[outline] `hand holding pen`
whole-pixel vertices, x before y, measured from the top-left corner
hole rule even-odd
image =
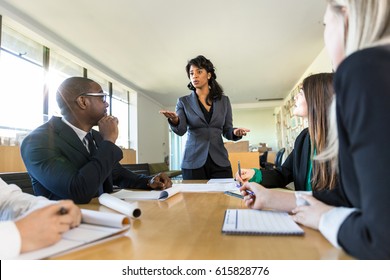
[[[245,197],[243,198],[245,203],[248,208],[257,209],[263,209],[267,206],[267,201],[271,199],[271,195],[270,190],[256,183],[252,182],[250,183],[246,183],[240,188],[241,194]]]
[[[237,181],[240,183],[236,186],[241,189],[241,188],[243,184],[241,168],[240,161],[238,161],[238,179],[236,175],[236,181]],[[248,194],[246,195],[250,194],[248,195],[254,195],[254,193],[253,192],[249,190],[245,190],[243,195]]]
[[[240,189],[242,195],[245,196],[249,195],[250,196],[255,196],[255,193],[249,189],[248,188],[244,188],[244,186],[248,183],[244,183],[244,185],[238,184],[235,186]]]
[[[255,174],[255,173],[254,169],[247,169],[243,168],[242,170],[241,168],[241,174],[239,174],[238,170],[237,173],[235,175],[235,179],[237,182],[241,182],[242,184],[249,181]]]
[[[59,241],[63,233],[67,231],[71,228],[80,225],[81,213],[79,207],[69,200],[63,200],[35,210],[14,222],[20,234],[21,244],[20,252],[24,253],[30,251],[46,247]]]
[[[68,216],[70,228],[73,228],[78,226],[81,222],[81,212],[79,207],[72,202],[74,201],[68,200],[60,200],[57,205],[59,208],[57,213],[61,216]]]

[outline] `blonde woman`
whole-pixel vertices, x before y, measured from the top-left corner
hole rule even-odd
[[[346,208],[329,206],[309,196],[305,197],[310,206],[300,206],[293,210],[295,214],[294,219],[301,224],[320,230],[331,243],[342,248],[352,256],[363,259],[390,259],[390,185],[388,177],[390,151],[388,147],[390,132],[388,126],[390,119],[390,0],[329,0],[324,18],[324,34],[325,44],[336,70],[335,77],[336,106],[333,113],[337,112],[337,123],[331,124],[331,129],[338,134],[338,142],[333,140],[327,156],[333,157],[338,154],[339,159],[338,163],[340,186],[353,208]]]

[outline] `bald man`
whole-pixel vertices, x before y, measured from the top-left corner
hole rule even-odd
[[[154,177],[135,174],[121,166],[119,162],[123,156],[122,150],[114,144],[118,136],[118,118],[107,115],[108,104],[106,100],[108,94],[104,92],[99,84],[87,78],[79,77],[72,77],[65,80],[58,88],[56,98],[63,117],[53,117],[46,123],[34,130],[26,137],[21,146],[22,157],[32,181],[35,194],[44,196],[52,200],[71,199],[76,203],[88,203],[92,198],[104,193],[109,193],[113,191],[113,185],[123,188],[154,189],[164,189],[172,186],[172,182],[166,174],[162,173]],[[98,125],[99,131],[93,130],[92,127]]]

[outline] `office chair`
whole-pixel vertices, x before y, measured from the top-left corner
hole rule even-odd
[[[282,163],[283,156],[285,152],[285,148],[283,148],[279,150],[276,155],[275,163],[275,167],[279,167],[283,164]]]
[[[271,169],[279,167],[283,164],[282,163],[283,156],[285,152],[285,148],[283,148],[279,150],[276,155],[275,162],[273,163],[266,162],[265,161],[264,166],[265,167],[261,166],[266,169]]]
[[[265,168],[265,166],[267,162],[268,151],[264,151],[266,152],[263,152],[263,154],[259,156],[259,164],[261,168]]]

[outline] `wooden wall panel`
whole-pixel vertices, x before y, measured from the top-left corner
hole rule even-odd
[[[123,149],[123,159],[119,162],[122,164],[135,164],[136,162],[136,151],[132,149]]]
[[[231,163],[232,166],[233,176],[234,177],[238,169],[238,161],[240,161],[241,168],[259,168],[259,153],[257,152],[239,152],[235,153],[229,153],[229,159]]]
[[[26,169],[22,160],[20,153],[20,147],[18,146],[0,146],[0,172],[22,172],[26,171]]]
[[[0,172],[22,172],[26,171],[26,168],[21,157],[20,152],[20,146],[0,146]],[[119,163],[126,164],[132,164],[136,163],[136,151],[131,149],[123,149],[123,159]]]

